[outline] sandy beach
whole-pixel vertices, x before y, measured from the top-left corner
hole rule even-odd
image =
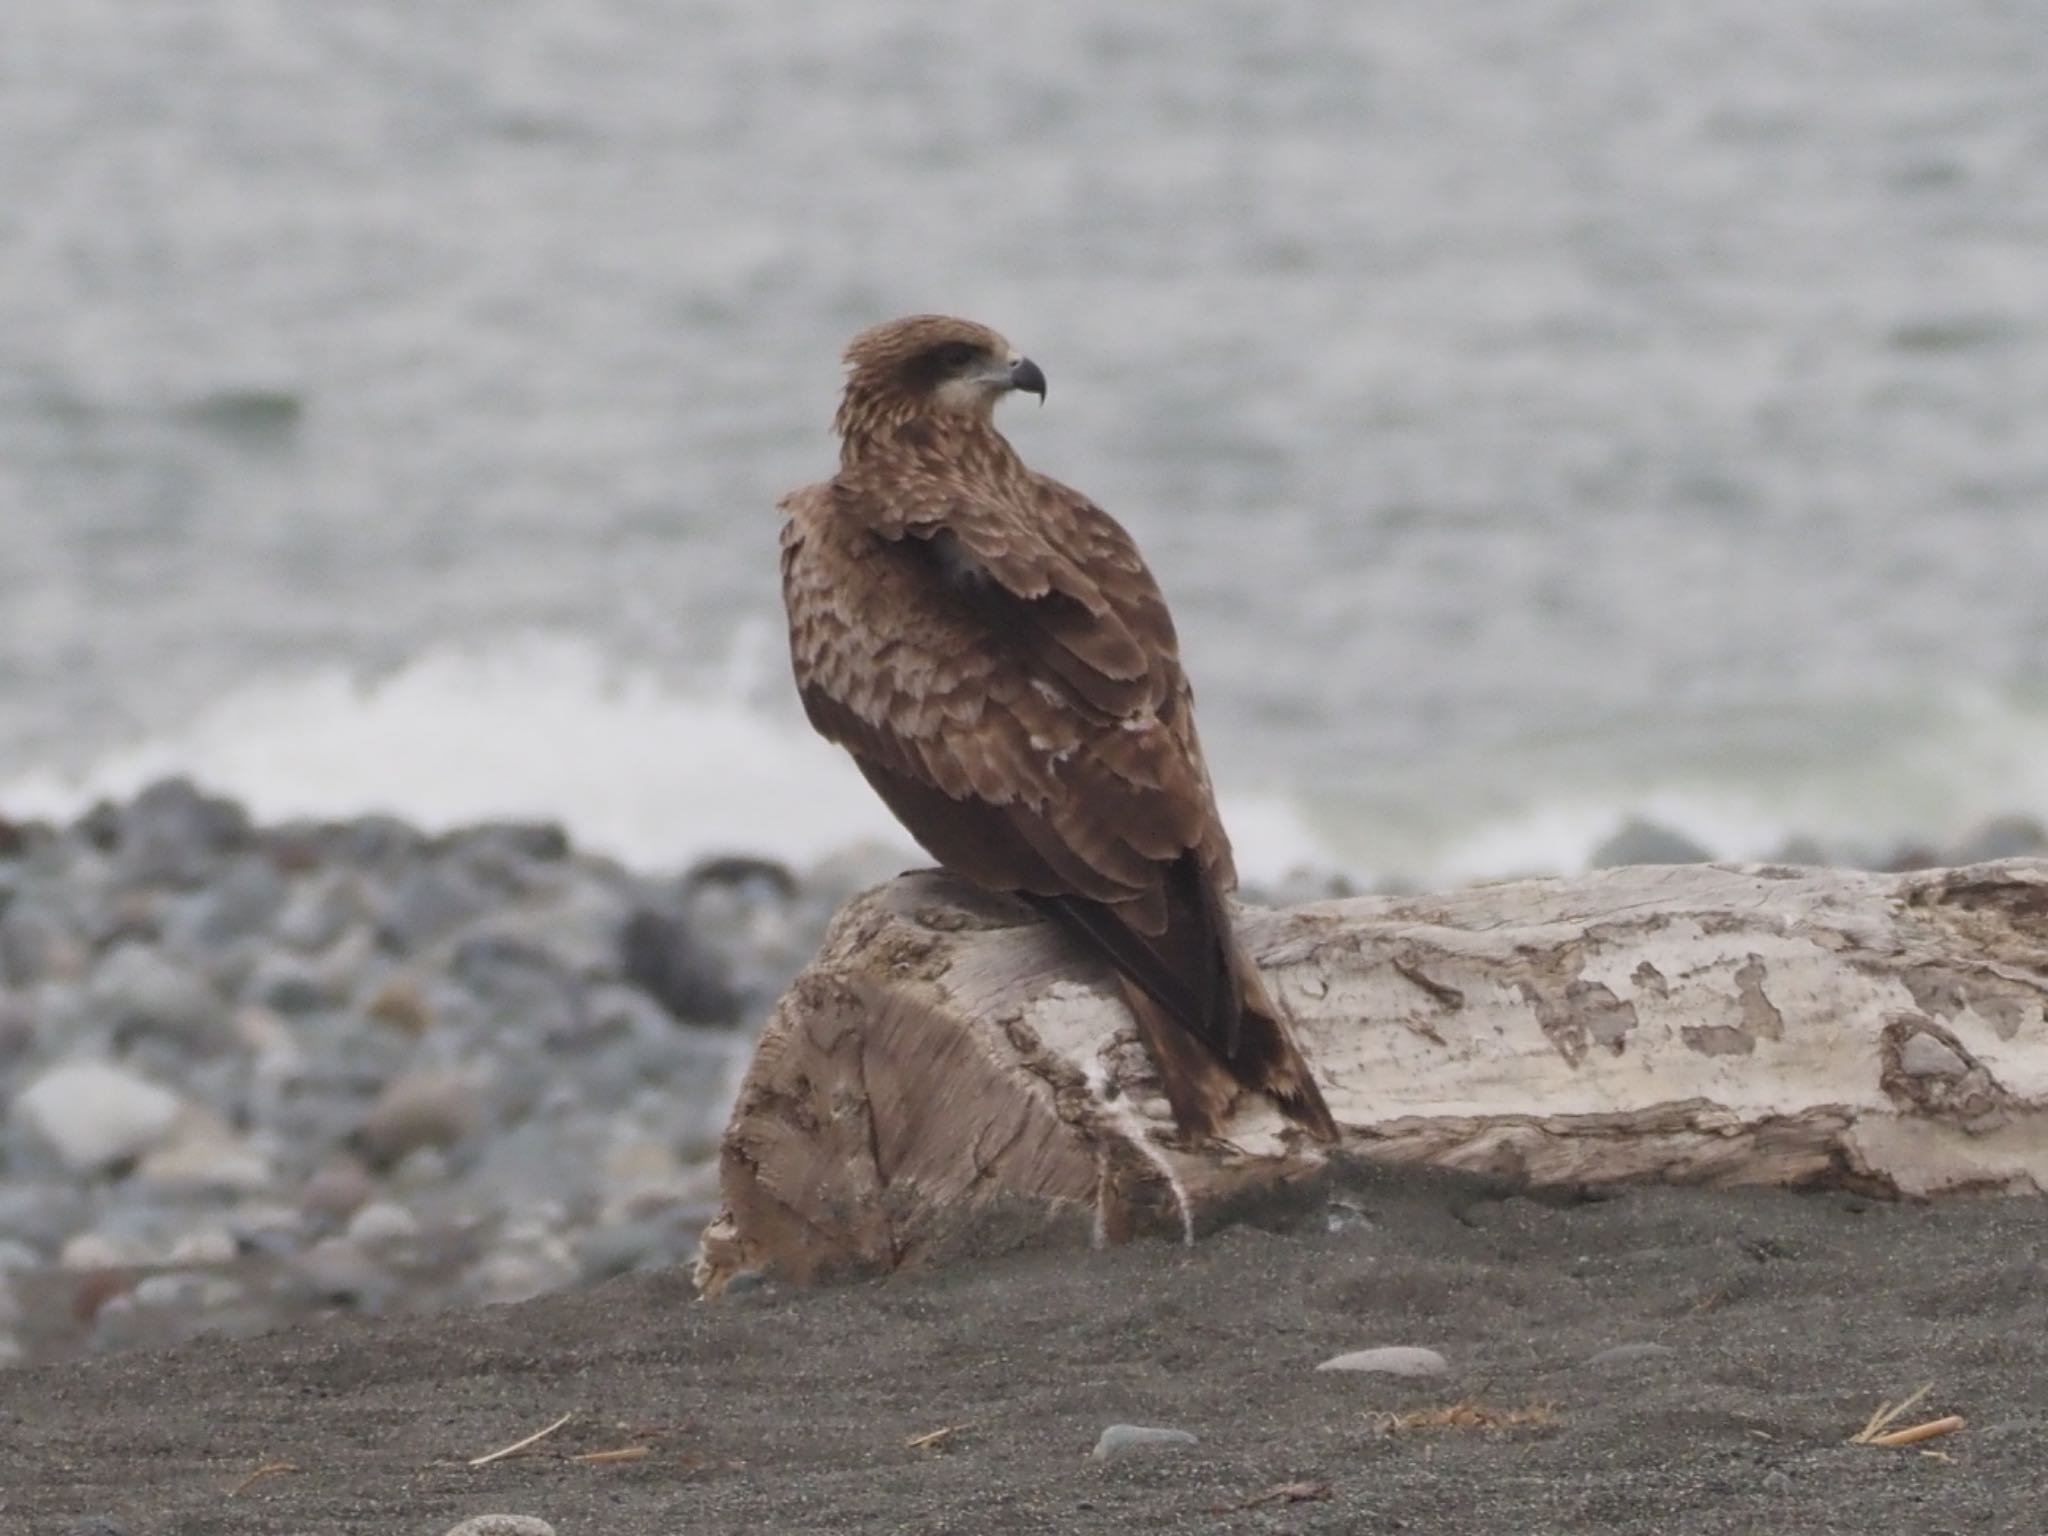
[[[2048,1308],[2039,1289],[2048,1207],[2031,1200],[1892,1206],[1834,1194],[1633,1189],[1597,1199],[1533,1199],[1470,1179],[1350,1168],[1305,1229],[1234,1228],[1190,1250],[1151,1243],[1092,1255],[1017,1255],[946,1271],[797,1292],[767,1284],[717,1304],[695,1301],[681,1272],[635,1277],[517,1305],[391,1321],[336,1318],[245,1341],[213,1340],[0,1374],[0,1522],[8,1531],[170,1533],[439,1532],[480,1512],[537,1515],[565,1536],[732,1532],[1278,1531],[1283,1532],[2027,1532],[2040,1530],[2048,1420]],[[1847,1444],[1879,1405],[1931,1384],[1900,1425],[1963,1415],[1963,1429],[1913,1447]],[[1315,1369],[1332,1355],[1386,1344],[1439,1350],[1450,1372],[1422,1381]],[[1113,1422],[1183,1429],[1199,1443],[1092,1458],[1098,1435]],[[469,1465],[568,1414],[571,1421],[525,1454]],[[1430,1427],[1431,1417],[1510,1422]]]

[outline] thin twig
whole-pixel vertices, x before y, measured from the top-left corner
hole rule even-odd
[[[490,1453],[472,1459],[467,1463],[471,1467],[480,1467],[519,1453],[558,1431],[573,1418],[573,1411],[561,1416],[558,1420],[544,1428],[512,1444]]]
[[[969,1424],[964,1423],[946,1426],[912,1438],[906,1441],[906,1449],[923,1449],[935,1447],[959,1432],[971,1427]]]
[[[1907,1428],[1895,1430],[1875,1436],[1867,1444],[1883,1447],[1899,1447],[1908,1446],[1953,1433],[1964,1427],[1966,1421],[1961,1415],[1951,1415]]]
[[[1895,1405],[1882,1401],[1862,1429],[1852,1436],[1850,1444],[1874,1444],[1904,1412],[1915,1404],[1932,1389],[1931,1381]]]
[[[237,1497],[259,1481],[267,1477],[299,1471],[295,1464],[283,1461],[276,1461],[260,1466],[238,1482],[235,1486],[228,1490],[226,1497],[231,1498]]]
[[[586,1464],[606,1464],[636,1461],[652,1454],[648,1446],[631,1446],[616,1449],[596,1451],[578,1454],[567,1458],[572,1462]]]

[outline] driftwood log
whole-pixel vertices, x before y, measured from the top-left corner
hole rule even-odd
[[[1707,1184],[1835,1185],[1892,1195],[2048,1191],[2048,860],[1892,875],[1766,866],[1633,867],[1573,879],[1493,884],[1446,895],[1352,899],[1242,915],[1242,933],[1287,1006],[1345,1137],[1341,1155],[1486,1171],[1538,1184],[1652,1179]],[[1144,1230],[1190,1235],[1253,1198],[1311,1186],[1327,1155],[1261,1105],[1240,1114],[1227,1141],[1182,1142],[1107,974],[1020,908],[931,873],[904,877],[855,899],[839,916],[820,955],[780,1002],[759,1044],[722,1144],[722,1213],[706,1235],[697,1275],[708,1293],[745,1268],[800,1280],[848,1270],[885,1270],[1017,1241],[1113,1241]]]

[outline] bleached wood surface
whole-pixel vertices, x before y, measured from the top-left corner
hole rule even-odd
[[[1353,1155],[1500,1173],[1536,1184],[1625,1180],[1834,1185],[1900,1195],[2048,1191],[2048,860],[2016,861],[1900,875],[1758,866],[1633,867],[1573,879],[1495,884],[1444,895],[1346,900],[1242,915],[1242,933],[1284,1001]],[[852,901],[768,1023],[722,1144],[723,1213],[705,1237],[698,1278],[714,1294],[738,1270],[757,1268],[798,1280],[850,1269],[890,1269],[1016,1241],[1115,1241],[1138,1231],[1195,1232],[1248,1196],[1271,1198],[1314,1177],[1326,1156],[1260,1103],[1245,1109],[1225,1140],[1192,1146],[1177,1139],[1151,1069],[1106,973],[1016,906],[929,873],[902,877]]]

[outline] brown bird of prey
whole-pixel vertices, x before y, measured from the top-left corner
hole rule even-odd
[[[907,830],[949,871],[983,888],[1017,895],[1113,967],[1183,1133],[1215,1135],[1247,1090],[1264,1094],[1316,1138],[1335,1140],[1336,1126],[1275,1002],[1234,934],[1226,894],[1235,884],[1232,855],[1201,752],[1174,626],[1157,584],[1125,529],[1083,495],[1028,469],[992,422],[996,402],[1017,389],[1045,396],[1044,373],[991,328],[948,317],[916,315],[859,334],[845,353],[849,374],[834,425],[842,443],[838,474],[783,499],[782,571],[795,677],[810,722],[846,751]]]

